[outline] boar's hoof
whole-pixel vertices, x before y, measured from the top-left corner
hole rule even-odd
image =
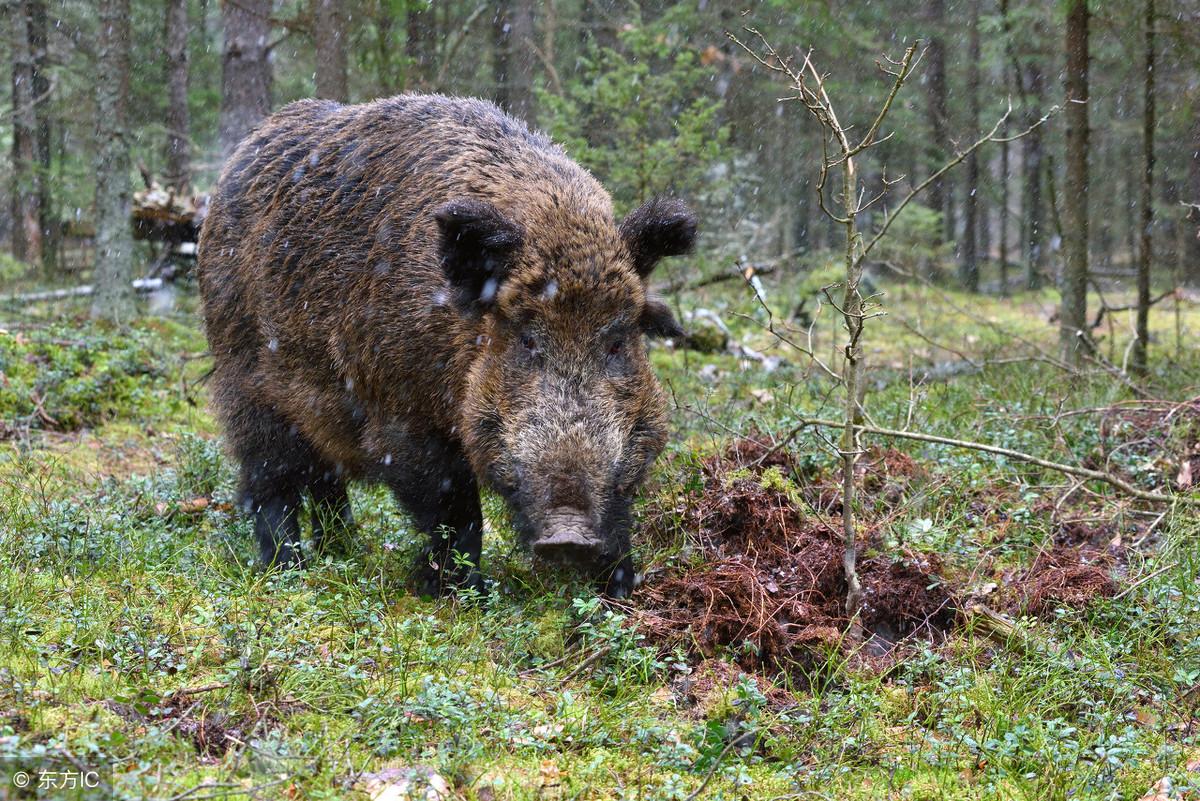
[[[611,572],[603,586],[603,594],[618,601],[629,597],[637,585],[637,578],[631,558],[627,557]]]
[[[266,571],[287,570],[299,570],[305,568],[305,559],[299,547],[295,545],[286,543],[279,545],[275,550],[262,549],[260,556],[260,563]]]
[[[547,561],[585,568],[594,568],[604,555],[605,545],[595,534],[589,518],[584,513],[570,509],[558,509],[551,514],[544,528],[544,535],[534,542],[532,548],[536,556]]]

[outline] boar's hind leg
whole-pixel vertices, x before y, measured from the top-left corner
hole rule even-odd
[[[327,474],[310,486],[312,528],[314,549],[319,553],[328,553],[336,555],[344,555],[347,551],[349,543],[349,536],[354,524],[345,483],[332,474]]]
[[[254,514],[255,534],[259,544],[262,563],[269,566],[300,567],[302,563],[298,514],[301,497],[298,487],[278,484],[267,490],[243,493],[244,503]]]
[[[469,465],[456,446],[436,443],[419,450],[411,462],[413,469],[401,479],[390,482],[395,495],[412,517],[417,528],[431,538],[419,557],[417,568],[418,591],[424,595],[439,595],[451,587],[470,588],[482,592],[484,588],[479,568],[481,553],[483,524],[478,486]]]

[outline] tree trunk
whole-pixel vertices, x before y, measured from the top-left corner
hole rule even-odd
[[[1090,205],[1098,210],[1090,227],[1090,236],[1089,255],[1101,269],[1111,270],[1113,266],[1115,204],[1115,190],[1098,192],[1095,202]],[[1097,148],[1096,158],[1099,162],[1097,178],[1099,184],[1106,179],[1117,174],[1114,148],[1110,147]]]
[[[1044,246],[1045,236],[1044,204],[1042,193],[1042,182],[1044,151],[1042,127],[1038,126],[1030,131],[1023,141],[1024,194],[1023,201],[1023,218],[1026,231],[1025,248],[1026,272],[1026,287],[1031,290],[1040,289],[1042,284],[1042,268],[1045,258]],[[1031,127],[1041,116],[1045,98],[1045,78],[1039,66],[1031,63],[1027,69],[1029,107],[1026,112],[1025,123]]]
[[[1137,274],[1137,335],[1132,354],[1132,367],[1136,373],[1144,375],[1148,368],[1148,359],[1151,263],[1153,254],[1152,243],[1155,103],[1155,45],[1154,36],[1155,14],[1154,0],[1145,0],[1145,60],[1143,114],[1143,171],[1141,187],[1141,222],[1139,260]]]
[[[865,360],[861,339],[865,322],[864,299],[860,290],[864,270],[859,255],[863,239],[857,228],[858,178],[854,160],[844,147],[842,164],[843,180],[841,198],[845,230],[845,260],[846,277],[842,308],[842,316],[847,335],[842,373],[845,390],[844,425],[839,449],[843,466],[842,501],[843,543],[843,566],[847,584],[845,612],[856,632],[861,632],[861,623],[856,617],[861,614],[863,597],[857,566],[857,532],[854,515],[856,486],[855,465],[862,449],[856,426],[861,425],[864,418],[863,408]]]
[[[991,218],[992,210],[989,204],[987,195],[981,191],[977,199],[978,233],[978,245],[977,249],[978,257],[981,268],[991,259],[992,245],[991,237],[992,233]],[[981,174],[986,177],[991,171],[986,161],[981,169]]]
[[[960,278],[964,288],[971,292],[979,292],[979,248],[978,244],[979,220],[979,164],[977,151],[972,151],[967,158],[964,206],[964,226],[960,270]],[[967,64],[967,85],[970,139],[974,140],[979,124],[980,108],[980,73],[981,47],[979,25],[979,0],[970,0],[968,28],[969,42]]]
[[[950,147],[948,131],[948,116],[944,38],[943,33],[945,11],[944,0],[927,0],[925,9],[926,35],[930,38],[926,53],[927,73],[928,113],[931,131],[930,150],[931,169],[936,169],[946,160]],[[942,242],[954,240],[955,222],[948,182],[943,178],[933,183],[928,190],[930,207],[942,214],[943,220]]]
[[[535,124],[535,114],[533,84],[534,34],[532,0],[498,0],[494,22],[494,73],[496,102],[500,107],[531,125]]]
[[[119,322],[128,321],[134,310],[131,280],[133,243],[130,223],[131,201],[131,158],[127,126],[130,56],[130,37],[129,32],[130,0],[99,0],[99,35],[97,44],[96,105],[96,256],[94,275],[95,293],[91,310],[92,316]]]
[[[168,187],[178,195],[184,196],[190,193],[190,118],[188,104],[189,71],[188,66],[188,43],[189,25],[187,0],[167,0],[165,21],[167,109],[166,114],[165,179]]]
[[[1122,161],[1125,167],[1123,176],[1122,189],[1125,240],[1124,247],[1127,253],[1126,264],[1132,268],[1138,257],[1139,238],[1137,212],[1137,205],[1132,199],[1140,193],[1139,170],[1137,166],[1136,148],[1127,143],[1122,146]]]
[[[33,116],[36,128],[36,164],[35,180],[37,199],[37,213],[43,274],[48,277],[54,274],[57,263],[58,226],[55,222],[52,189],[52,136],[50,108],[50,83],[47,72],[48,58],[48,22],[45,0],[25,0],[28,11],[28,36],[32,84]]]
[[[1066,173],[1063,189],[1065,265],[1061,290],[1060,337],[1064,361],[1077,365],[1088,349],[1087,328],[1087,297],[1089,228],[1088,207],[1089,176],[1088,172],[1089,140],[1088,99],[1089,19],[1088,0],[1069,0],[1065,39],[1066,61],[1065,79],[1067,124],[1065,153]]]
[[[1200,88],[1192,91],[1191,129],[1189,134],[1190,142],[1185,152],[1190,154],[1186,201],[1191,204],[1188,208],[1187,219],[1186,244],[1184,257],[1186,269],[1184,273],[1185,280],[1191,285],[1200,285]]]
[[[1008,253],[1009,204],[1010,200],[1010,157],[1009,142],[1003,140],[1000,144],[1000,205],[998,219],[998,258],[1000,291],[1001,297],[1009,294]],[[1004,53],[1001,68],[1001,92],[1007,94],[1009,90],[1009,66],[1012,62],[1011,47],[1011,28],[1008,12],[1008,0],[1000,0],[1000,12],[1004,43]],[[1001,136],[1006,139],[1009,135],[1009,125],[1006,119],[1002,127]]]
[[[224,42],[222,62],[222,83],[219,122],[219,137],[222,157],[226,159],[239,142],[269,113],[271,102],[272,68],[268,59],[269,51],[271,0],[226,0],[221,7]]]
[[[348,76],[345,17],[341,5],[342,0],[312,0],[313,34],[316,56],[315,92],[317,97],[348,102]]]
[[[564,89],[557,71],[558,53],[556,44],[559,26],[558,8],[557,0],[553,0],[540,5],[541,21],[541,58],[543,62],[543,69],[546,75],[546,89],[561,97],[564,93]]]
[[[37,124],[34,106],[33,70],[30,50],[29,21],[28,10],[25,4],[19,2],[7,7],[12,21],[10,41],[12,65],[12,176],[10,202],[10,210],[12,221],[12,256],[19,260],[33,262],[41,259],[41,232],[36,173],[36,132]]]

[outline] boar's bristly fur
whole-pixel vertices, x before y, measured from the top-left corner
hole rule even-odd
[[[629,538],[632,499],[667,439],[666,401],[648,365],[644,336],[676,336],[680,330],[667,305],[647,292],[646,280],[658,259],[689,251],[697,228],[692,214],[677,200],[652,200],[617,225],[606,190],[550,141],[484,101],[406,94],[354,107],[321,100],[292,103],[264,122],[234,152],[221,175],[201,237],[198,270],[207,333],[214,357],[213,398],[241,472],[241,504],[253,515],[263,561],[300,564],[300,509],[307,496],[316,549],[341,543],[352,525],[346,481],[384,482],[430,540],[420,563],[423,590],[482,585],[478,568],[483,532],[478,487],[489,484],[509,503],[520,537],[538,556],[583,567],[621,596],[634,586]]]

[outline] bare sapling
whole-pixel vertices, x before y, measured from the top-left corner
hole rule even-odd
[[[765,68],[783,76],[795,94],[781,99],[800,102],[820,126],[822,147],[816,191],[820,210],[845,232],[841,257],[844,267],[844,280],[823,289],[827,301],[838,311],[845,334],[839,378],[843,393],[843,418],[839,423],[842,433],[837,449],[843,469],[842,492],[843,563],[847,584],[845,611],[851,622],[851,636],[860,635],[858,616],[864,599],[857,569],[857,542],[855,465],[863,451],[862,434],[870,429],[864,406],[865,389],[863,337],[867,320],[884,314],[876,296],[864,296],[861,290],[866,257],[887,233],[899,213],[922,192],[988,142],[1008,142],[1022,137],[1045,122],[1057,108],[1017,135],[1009,137],[998,135],[1011,113],[1011,106],[990,130],[913,187],[890,211],[885,210],[883,221],[867,240],[859,229],[861,214],[883,199],[900,179],[888,180],[885,171],[881,190],[869,199],[860,183],[856,159],[892,136],[879,134],[898,94],[921,61],[919,40],[909,45],[899,61],[886,57],[876,65],[891,80],[891,87],[864,135],[851,137],[851,127],[842,124],[826,89],[826,77],[817,70],[810,50],[798,66],[778,52],[758,30],[746,28],[757,44],[754,48],[729,33],[730,38]],[[841,184],[833,196],[833,204],[827,203],[826,188],[832,180]],[[841,286],[840,305],[832,293]]]

